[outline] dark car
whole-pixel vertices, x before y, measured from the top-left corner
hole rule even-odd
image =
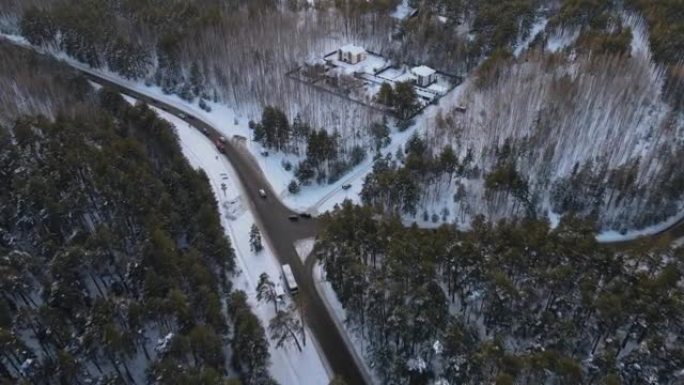
[[[201,131],[205,136],[209,136],[209,134],[210,134],[208,129],[204,127],[203,128],[202,126]]]
[[[301,218],[305,218],[308,219],[312,217],[313,216],[309,213],[303,212],[301,213],[299,213],[299,215]]]
[[[348,183],[346,184],[344,184],[340,187],[342,187],[342,189],[346,190],[350,188],[351,188],[352,185]]]
[[[225,147],[223,143],[219,140],[215,140],[215,145],[218,151],[222,153],[225,153]]]
[[[290,221],[298,221],[299,217],[298,215],[292,215],[288,216],[288,218]]]

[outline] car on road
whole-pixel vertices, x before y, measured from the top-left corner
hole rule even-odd
[[[312,216],[311,214],[306,212],[301,212],[303,213],[299,213],[299,216],[303,218],[309,219],[313,217]]]
[[[186,119],[187,117],[187,115],[181,112],[179,114],[178,112],[178,117],[181,119]]]
[[[206,127],[202,127],[201,130],[201,131],[205,136],[209,136],[210,135],[209,131]]]
[[[289,215],[288,218],[290,221],[298,221],[299,217],[300,216],[296,215],[292,214],[294,215]]]
[[[281,286],[280,282],[278,282],[275,287],[275,291],[276,297],[279,303],[284,303],[285,292],[282,286]]]
[[[348,183],[345,184],[344,183],[341,187],[343,188],[342,189],[346,190],[350,188],[351,188],[352,185]]]
[[[266,193],[264,189],[259,189],[258,192],[261,197],[265,199],[267,197]]]
[[[219,139],[221,142],[225,144],[227,141],[227,140],[224,136],[220,136]]]
[[[283,276],[288,289],[289,289],[290,293],[294,295],[298,292],[298,286],[294,277],[294,275],[291,268],[289,264],[283,264],[282,266]]]
[[[218,151],[222,153],[225,153],[225,147],[223,143],[219,140],[217,138],[214,142],[215,145]]]

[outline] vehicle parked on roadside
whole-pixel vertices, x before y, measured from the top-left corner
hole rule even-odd
[[[298,215],[289,215],[288,218],[291,221],[298,221],[299,217]]]
[[[278,282],[275,287],[275,291],[276,297],[279,303],[284,303],[285,292],[280,282]]]
[[[261,197],[265,199],[267,197],[266,193],[264,189],[259,189],[258,192]]]
[[[283,276],[288,289],[292,295],[296,294],[298,291],[298,286],[294,277],[294,275],[291,268],[289,264],[283,264],[282,266]]]

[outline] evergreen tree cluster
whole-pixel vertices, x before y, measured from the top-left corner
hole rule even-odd
[[[0,41],[0,69],[0,119],[0,124],[4,123],[8,125],[12,124],[14,120],[24,115],[42,114],[51,117],[55,111],[72,111],[90,97],[89,92],[92,88],[85,78],[78,76],[67,66],[47,57],[36,55],[29,50],[21,49],[5,41]]]
[[[268,374],[269,357],[268,344],[265,335],[264,328],[259,319],[252,313],[248,303],[246,293],[242,291],[236,291],[231,294],[228,307],[234,326],[233,336],[231,346],[234,352],[232,360],[234,365],[241,373],[242,384],[249,385],[278,385]]]
[[[397,82],[393,88],[390,84],[386,82],[382,84],[376,98],[378,102],[389,107],[393,107],[397,115],[402,119],[407,119],[413,115],[419,107],[415,90],[411,81],[404,81],[402,82]]]
[[[275,107],[269,106],[265,106],[262,115],[261,122],[253,124],[254,136],[254,140],[260,143],[266,148],[287,152],[290,148],[290,141],[293,133],[293,129],[290,125],[287,117],[283,111]]]
[[[364,180],[361,197],[363,203],[373,207],[379,212],[391,215],[399,215],[406,214],[416,216],[419,203],[427,199],[433,188],[445,184],[450,185],[454,177],[469,177],[478,171],[472,167],[470,154],[459,160],[452,147],[447,146],[434,156],[423,138],[414,135],[409,140],[404,151],[400,149],[392,160],[392,154],[376,158],[372,171]],[[441,192],[435,191],[436,195]]]
[[[115,19],[108,16],[113,10],[104,2],[94,0],[80,1],[66,0],[57,2],[52,8],[46,9],[35,7],[28,9],[24,14],[20,25],[23,36],[34,45],[56,47],[62,50],[71,56],[94,67],[107,67],[127,78],[138,79],[146,75],[152,64],[152,57],[150,47],[143,46],[131,36],[126,36],[117,31],[118,26]]]
[[[228,277],[235,272],[234,252],[220,225],[216,203],[205,174],[190,167],[183,156],[172,126],[159,118],[145,105],[130,106],[119,94],[105,88],[96,93],[82,78],[85,88],[64,88],[58,80],[50,86],[64,94],[82,92],[74,99],[82,101],[64,112],[54,111],[55,120],[38,115],[24,116],[0,127],[0,341],[0,383],[56,384],[60,383],[179,384],[216,384],[239,383],[226,378],[226,373],[233,372],[246,384],[273,383],[268,376],[268,350],[252,351],[253,344],[267,345],[263,327],[257,321],[248,334],[240,335],[235,322],[239,317],[255,317],[248,309],[240,308],[240,315],[226,311],[225,297],[232,290]],[[231,358],[224,346],[233,343],[232,356],[254,354],[252,366],[244,366],[233,356],[234,370],[228,369]],[[263,380],[249,381],[255,376]]]
[[[326,274],[346,311],[348,328],[365,341],[365,358],[383,383],[518,384],[626,384],[648,383],[677,385],[684,360],[684,279],[684,251],[670,247],[671,240],[648,241],[621,248],[609,248],[596,244],[593,223],[573,217],[564,217],[554,230],[543,220],[504,221],[492,225],[479,216],[474,220],[469,231],[460,232],[446,226],[433,230],[405,227],[397,217],[378,218],[370,207],[356,206],[347,201],[324,219],[325,228],[314,249],[315,255],[322,261]]]
[[[536,209],[531,198],[527,179],[517,170],[516,161],[516,156],[510,143],[507,139],[501,147],[496,149],[496,163],[490,172],[486,173],[484,177],[485,193],[488,199],[495,199],[494,195],[501,193],[512,196],[525,206],[527,215],[534,218]]]
[[[20,22],[21,33],[31,43],[37,46],[60,49],[70,56],[99,69],[105,67],[126,78],[136,80],[153,78],[166,92],[175,93],[189,101],[199,96],[202,102],[208,98],[205,85],[206,71],[195,62],[189,63],[185,69],[179,62],[182,58],[179,44],[190,35],[214,25],[220,17],[221,2],[215,1],[164,2],[150,1],[124,1],[104,2],[96,0],[77,1],[73,0],[56,0],[45,6],[32,6],[25,9]]]
[[[277,107],[267,106],[263,110],[261,122],[250,121],[249,125],[253,132],[253,139],[266,148],[299,155],[303,153],[307,156],[292,169],[297,180],[290,184],[289,189],[291,193],[298,193],[300,185],[309,185],[314,181],[319,184],[326,183],[335,183],[346,171],[360,163],[366,156],[365,151],[361,146],[355,146],[349,152],[342,146],[339,134],[335,132],[331,134],[325,129],[314,129],[297,115],[290,124],[284,112]],[[381,140],[386,141],[389,132],[387,131]]]

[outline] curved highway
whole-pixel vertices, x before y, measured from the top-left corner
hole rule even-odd
[[[317,218],[300,218],[296,221],[289,220],[289,216],[298,214],[285,206],[277,197],[255,160],[247,150],[229,139],[225,144],[224,154],[235,170],[257,221],[259,222],[263,234],[271,246],[280,263],[291,265],[299,288],[298,296],[305,302],[305,317],[307,325],[313,333],[334,374],[342,378],[350,385],[363,385],[367,382],[352,353],[344,342],[343,338],[332,317],[315,287],[313,275],[314,258],[310,257],[306,264],[302,263],[294,247],[294,242],[300,239],[314,237],[318,229]],[[187,122],[192,126],[203,131],[214,140],[222,135],[210,124],[171,105],[128,88],[92,73],[76,68],[89,80],[117,91],[164,110]],[[259,193],[260,188],[266,191],[266,198],[262,198]]]

